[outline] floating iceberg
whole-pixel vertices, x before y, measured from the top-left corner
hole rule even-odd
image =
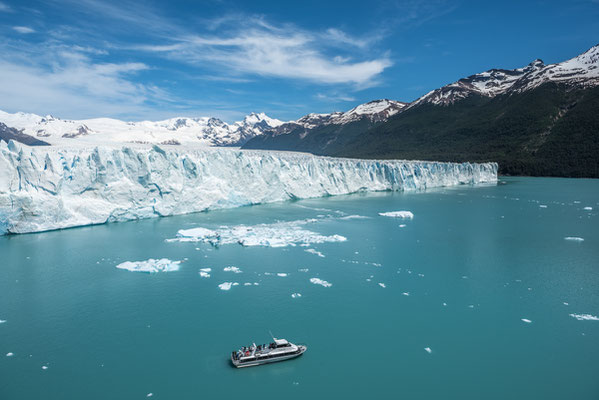
[[[564,240],[571,241],[579,242],[583,242],[584,240],[584,238],[578,237],[565,237]]]
[[[533,322],[529,319],[523,318],[520,320],[526,323],[530,323]]]
[[[311,283],[323,286],[324,287],[331,287],[332,285],[332,284],[324,280],[322,280],[318,278],[311,278],[310,281]]]
[[[240,284],[236,282],[225,282],[218,285],[218,287],[222,290],[226,291],[230,290],[232,286],[236,286]]]
[[[432,349],[429,347],[427,347],[423,349],[425,350],[425,351],[430,354],[432,353]]]
[[[310,248],[305,250],[304,251],[318,256],[324,258],[325,256],[324,254],[314,249]]]
[[[135,272],[153,273],[160,272],[168,272],[175,271],[179,270],[179,266],[182,261],[174,261],[164,258],[162,259],[151,259],[144,261],[140,261],[132,262],[128,261],[120,264],[116,266],[116,268],[123,269]]]
[[[235,266],[231,266],[223,268],[223,271],[227,272],[242,273],[243,271],[239,268]]]
[[[290,297],[294,298],[298,298],[302,296],[301,293],[294,293],[290,295],[292,296]]]
[[[583,210],[587,211],[591,211],[594,209],[591,207],[584,207]]]
[[[203,268],[199,270],[199,275],[204,278],[210,278],[210,276],[211,268]]]
[[[289,275],[286,273],[277,273],[277,276],[282,277],[286,277]]]
[[[405,219],[412,219],[414,218],[414,214],[412,212],[408,211],[393,211],[391,212],[385,212],[379,213],[379,215],[389,217]]]
[[[379,286],[383,288],[386,288],[386,284],[384,283],[378,283]]]
[[[405,191],[463,184],[473,184],[497,181],[497,163],[454,163],[413,161],[387,161],[334,158],[295,153],[241,150],[226,148],[175,148],[144,145],[64,146],[30,147],[12,142],[0,144],[0,234],[35,232],[109,222],[182,214],[214,209],[288,200],[346,194],[365,191]]]
[[[251,226],[241,225],[230,227],[225,226],[221,227],[216,231],[203,228],[197,228],[186,230],[179,230],[175,239],[169,239],[169,241],[196,242],[205,242],[215,245],[239,243],[244,246],[254,246],[277,247],[295,246],[296,244],[305,245],[330,242],[342,242],[348,240],[344,237],[339,235],[322,235],[304,228],[305,225],[317,222],[319,219],[305,219],[295,221],[279,222],[268,224],[260,224]]]
[[[578,320],[588,320],[599,321],[599,317],[591,315],[592,314],[568,314],[572,317],[577,319]]]

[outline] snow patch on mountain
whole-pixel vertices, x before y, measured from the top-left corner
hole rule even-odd
[[[578,87],[590,87],[599,85],[599,44],[580,55],[564,62],[546,65],[539,59],[535,60],[525,67],[512,70],[498,69],[493,69],[461,79],[455,82],[430,92],[410,104],[410,108],[420,104],[429,103],[437,105],[445,105],[452,104],[473,94],[489,97],[494,97],[502,94],[517,93],[533,89],[547,82],[562,83]]]
[[[269,117],[263,113],[253,113],[247,116],[242,120],[232,124],[228,124],[216,118],[190,118],[180,117],[159,121],[127,122],[109,118],[98,118],[78,121],[74,120],[65,120],[49,115],[44,117],[33,114],[19,112],[12,114],[0,111],[0,122],[4,123],[9,127],[16,128],[33,137],[40,138],[53,145],[99,145],[115,143],[131,143],[173,145],[184,144],[198,144],[208,146],[240,146],[252,138],[280,126],[283,122]]]

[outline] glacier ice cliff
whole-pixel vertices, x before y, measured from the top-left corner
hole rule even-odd
[[[224,148],[205,148],[137,145],[84,147],[30,147],[12,142],[0,144],[0,234],[35,232],[101,223],[198,212],[205,210],[295,199],[347,194],[361,191],[416,190],[436,187],[497,181],[497,163],[455,163],[412,161],[386,161],[347,159],[314,156],[307,154],[240,150]]]

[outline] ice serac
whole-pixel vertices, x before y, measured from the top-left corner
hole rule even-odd
[[[27,233],[94,224],[197,212],[205,210],[287,200],[345,194],[362,191],[417,190],[434,187],[497,181],[497,164],[447,163],[438,162],[361,160],[321,157],[305,154],[239,150],[227,148],[160,147],[147,145],[86,147],[29,147],[12,142],[0,144],[0,233]]]

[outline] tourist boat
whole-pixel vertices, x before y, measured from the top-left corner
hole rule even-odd
[[[234,366],[238,368],[254,366],[275,362],[287,360],[300,356],[307,350],[307,346],[303,345],[298,345],[291,343],[284,339],[277,339],[273,337],[274,343],[258,345],[254,343],[248,347],[243,347],[237,351],[231,352],[231,361]]]

